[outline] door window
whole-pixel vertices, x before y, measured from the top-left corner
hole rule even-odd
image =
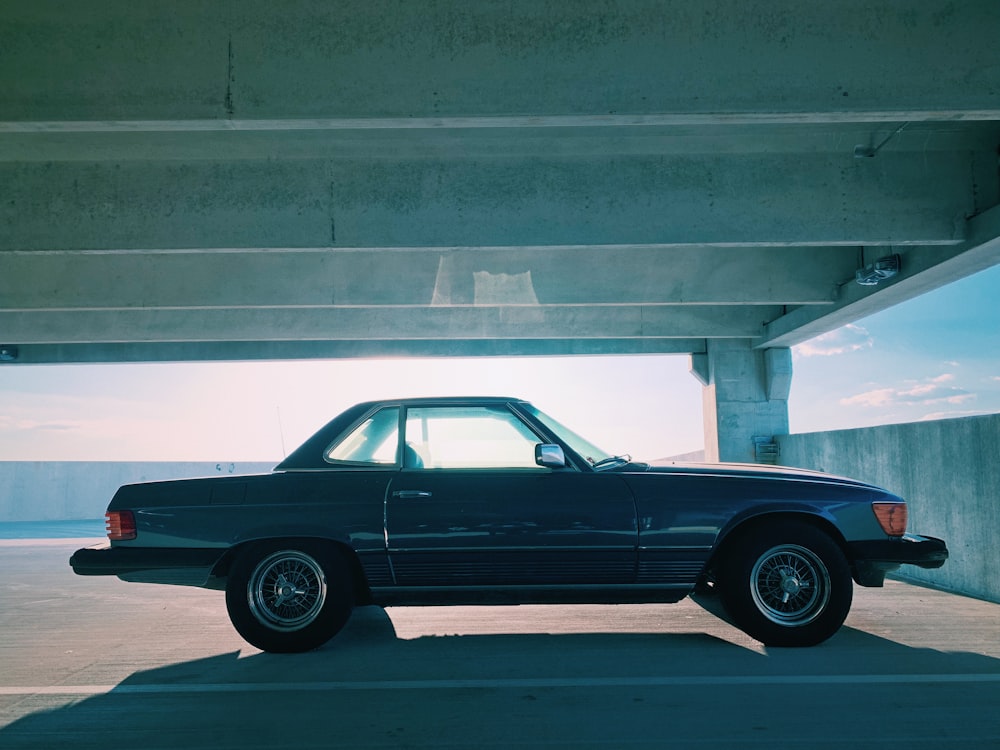
[[[421,407],[408,409],[405,430],[407,453],[412,450],[417,455],[416,464],[425,468],[522,468],[539,469],[534,460],[534,447],[540,441],[539,437],[504,406],[457,406],[453,407]]]

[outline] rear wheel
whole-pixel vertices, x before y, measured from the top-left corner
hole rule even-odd
[[[767,646],[808,646],[818,644],[833,635],[844,622],[851,606],[853,586],[848,563],[840,547],[823,531],[801,522],[783,521],[768,527],[761,527],[734,540],[723,564],[719,579],[719,593],[723,605],[735,625]]]
[[[257,648],[273,652],[302,652],[318,647],[335,635],[349,619],[353,605],[350,577],[341,556],[324,545],[307,542],[295,542],[282,545],[254,546],[241,553],[231,568],[226,590],[226,602],[231,621],[242,637]]]

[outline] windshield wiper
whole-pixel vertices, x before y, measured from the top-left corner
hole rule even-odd
[[[631,461],[630,455],[626,454],[625,455],[613,456],[600,460],[592,464],[592,468],[596,470],[604,467],[619,466],[627,464]]]

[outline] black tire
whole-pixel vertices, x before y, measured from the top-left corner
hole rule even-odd
[[[768,646],[785,647],[811,646],[825,641],[841,627],[850,609],[853,595],[853,582],[845,555],[831,537],[819,529],[801,522],[781,521],[770,526],[761,526],[736,538],[727,550],[718,578],[721,602],[733,623],[747,634]]]
[[[281,544],[255,545],[243,551],[235,560],[230,570],[226,590],[227,609],[233,625],[239,634],[252,645],[265,651],[283,653],[308,651],[322,645],[339,632],[349,619],[353,606],[352,588],[346,564],[337,550],[318,543],[297,541]]]

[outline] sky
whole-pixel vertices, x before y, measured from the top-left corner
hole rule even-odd
[[[702,387],[689,372],[687,355],[595,357],[351,360],[291,362],[0,366],[0,460],[175,461],[279,461],[337,413],[358,402],[371,399],[444,395],[498,395],[524,398],[606,450],[648,461],[702,449]],[[1000,270],[998,266],[793,347],[793,384],[789,401],[790,432],[809,432],[1000,412]]]

